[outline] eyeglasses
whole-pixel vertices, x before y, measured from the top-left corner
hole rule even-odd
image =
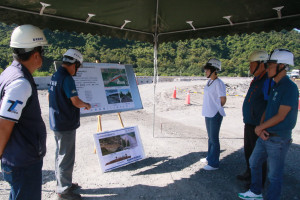
[[[37,46],[39,47],[35,47],[34,50],[35,52],[39,52],[42,58],[44,55],[44,48],[41,46]]]

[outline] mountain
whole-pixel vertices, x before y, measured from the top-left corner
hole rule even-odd
[[[177,75],[196,76],[203,75],[202,66],[206,63],[209,58],[215,57],[222,61],[222,69],[221,76],[247,76],[249,64],[247,58],[253,50],[259,49],[263,49],[269,52],[276,48],[286,48],[293,52],[295,56],[295,68],[300,68],[300,34],[297,30],[287,31],[283,31],[279,32],[259,33],[237,35],[204,39],[201,38],[160,44],[158,51],[158,72],[160,76],[173,76]],[[46,48],[43,66],[35,75],[48,75],[53,73],[54,69],[53,60],[62,60],[62,55],[70,48],[75,48],[82,52],[85,62],[94,62],[98,60],[105,63],[124,63],[136,66],[135,71],[137,75],[153,75],[153,45],[149,43],[127,40],[118,39],[95,35],[64,32],[45,30],[45,34],[48,40],[51,45]],[[0,22],[0,72],[12,62],[12,52],[9,47],[10,35],[16,25],[6,25]]]

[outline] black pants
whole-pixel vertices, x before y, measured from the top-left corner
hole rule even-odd
[[[250,172],[251,172],[250,167],[249,160],[252,153],[254,149],[256,142],[256,141],[258,138],[258,137],[255,133],[255,126],[249,124],[245,124],[244,129],[244,151],[247,167],[247,171]],[[267,162],[264,162],[262,171],[263,177],[262,176],[263,184],[264,185],[266,179],[267,173]]]

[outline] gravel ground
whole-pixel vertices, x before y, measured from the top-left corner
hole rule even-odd
[[[237,199],[237,192],[245,192],[244,183],[235,179],[236,175],[242,173],[245,169],[245,163],[243,153],[243,140],[242,103],[250,81],[250,78],[222,78],[227,86],[228,99],[225,108],[226,116],[223,120],[220,134],[221,152],[221,162],[219,170],[213,171],[206,171],[202,169],[204,165],[199,160],[207,155],[207,134],[205,128],[204,119],[201,115],[203,96],[203,89],[206,81],[177,82],[159,83],[156,88],[155,107],[155,124],[153,133],[153,85],[147,84],[139,86],[144,109],[121,113],[125,126],[138,126],[147,158],[138,162],[107,173],[101,173],[100,167],[97,156],[93,152],[94,147],[92,135],[97,131],[97,120],[96,116],[81,118],[81,126],[77,132],[76,160],[73,177],[73,181],[78,183],[83,187],[76,192],[80,192],[85,200],[104,199],[114,199],[123,200],[144,199],[151,200],[155,199],[172,200],[194,199],[217,200],[230,200]],[[282,192],[282,200],[295,200],[300,199],[300,173],[298,169],[300,161],[300,125],[299,120],[293,132],[293,142],[287,156],[285,167],[284,180]],[[43,199],[56,199],[55,190],[54,160],[55,146],[53,134],[49,128],[48,113],[47,91],[40,90],[39,95],[43,117],[47,127],[48,134],[47,145],[48,151],[44,160],[43,173]],[[103,131],[119,129],[121,127],[117,114],[108,114],[102,116]],[[9,187],[0,175],[0,200],[8,199]],[[191,105],[185,105],[186,93],[190,89]],[[175,85],[177,89],[177,99],[171,99]]]

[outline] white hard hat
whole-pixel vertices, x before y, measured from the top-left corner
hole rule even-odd
[[[39,28],[32,25],[23,25],[16,27],[12,33],[11,37],[10,46],[10,47],[17,48],[21,48],[28,49],[28,51],[32,50],[35,47],[48,45],[48,43],[44,34],[42,30]]]
[[[77,61],[79,61],[82,65],[83,61],[83,57],[82,55],[78,50],[74,49],[70,49],[62,56],[64,56],[63,59],[64,62],[75,63]],[[72,59],[68,58],[70,57],[74,59]]]
[[[249,61],[252,62],[260,61],[265,62],[268,60],[269,56],[267,52],[263,50],[257,50],[253,51],[251,55],[249,57]]]
[[[207,67],[212,66],[215,68],[220,71],[221,69],[221,61],[217,59],[213,58],[209,60],[206,64],[206,66],[209,66]]]
[[[274,62],[282,64],[286,64],[294,66],[294,57],[293,53],[288,50],[284,49],[276,49],[274,50],[273,50],[267,62]]]

